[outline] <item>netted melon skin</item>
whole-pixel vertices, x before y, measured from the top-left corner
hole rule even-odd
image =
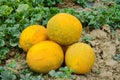
[[[67,49],[67,50],[65,54],[65,64],[75,72],[73,73],[80,74],[87,74],[92,68],[95,62],[95,55],[94,51],[89,45],[85,43],[79,43],[81,42],[73,44]]]
[[[63,50],[62,50],[61,46],[56,43],[52,41],[43,41],[39,43],[38,43],[32,47],[30,49],[27,54],[26,60],[28,65],[30,68],[32,70],[39,73],[47,73],[52,70],[56,70],[57,69],[62,65],[64,58]]]
[[[78,41],[79,41],[80,38],[82,33],[82,25],[80,21],[74,16],[70,14],[66,13],[60,13],[58,14],[57,14],[51,18],[48,22],[47,27],[47,33],[49,38],[54,41],[62,45],[69,45]]]
[[[48,39],[46,27],[45,29],[43,26],[39,25],[31,25],[29,26],[23,30],[21,34],[20,33],[20,38],[19,42],[22,49],[26,52],[34,45],[41,41],[44,41]]]

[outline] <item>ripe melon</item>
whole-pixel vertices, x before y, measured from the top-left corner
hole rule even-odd
[[[33,25],[29,26],[23,30],[20,36],[20,45],[25,52],[27,52],[30,48],[32,46],[37,43],[41,41],[43,41],[47,39],[47,31],[43,26],[39,25]]]
[[[47,73],[51,70],[55,70],[59,68],[62,64],[64,59],[64,56],[62,48],[56,43],[52,41],[43,41],[39,43],[38,43],[32,47],[30,49],[27,54],[27,58],[26,56],[27,63],[31,70],[32,70],[39,73]]]
[[[93,50],[88,44],[84,43],[74,43],[76,44],[72,44],[71,47],[70,45],[65,54],[65,64],[75,72],[73,73],[80,74],[85,74],[89,72],[93,66],[95,61],[95,54]]]
[[[74,16],[70,14],[66,13],[60,13],[58,14],[57,14],[50,19],[47,24],[47,33],[49,38],[54,41],[62,45],[69,45],[78,41],[80,38],[82,31],[82,25],[80,21]]]

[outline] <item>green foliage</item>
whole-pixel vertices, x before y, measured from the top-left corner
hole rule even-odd
[[[26,63],[23,70],[21,70],[21,74],[25,74],[24,75],[28,73],[30,74],[34,74],[33,73],[27,65]]]
[[[83,7],[88,7],[90,3],[96,1],[94,0],[72,0],[72,1],[77,3],[78,4]]]
[[[120,0],[115,0],[113,1],[117,4],[120,4]]]
[[[0,5],[0,18],[2,16],[6,16],[10,15],[13,10],[13,8],[6,5],[2,5],[1,7]]]
[[[109,5],[114,4],[120,4],[120,0],[102,0],[104,3],[105,4]]]
[[[83,7],[87,7],[87,2],[84,0],[72,0],[75,2],[79,4]]]
[[[114,55],[113,58],[114,60],[119,61],[120,61],[120,54],[118,53]]]
[[[56,72],[55,70],[51,70],[49,73],[50,76],[54,78],[57,78],[68,79],[66,78],[71,79],[73,78],[72,73],[73,71],[67,67],[62,67],[58,69],[60,70]]]
[[[5,70],[1,71],[0,78],[0,80],[43,80],[45,79],[41,76],[43,75],[33,75],[30,73],[22,74],[21,73],[19,77],[19,75],[14,73],[7,69],[3,69]]]
[[[1,72],[0,77],[1,80],[16,80],[16,75],[12,74],[12,73],[5,69],[5,70]]]
[[[7,54],[9,51],[10,50],[6,47],[2,47],[4,48],[0,48],[0,63],[1,61],[1,60],[5,59]]]
[[[14,75],[9,74],[11,73],[7,73],[7,70],[6,72],[2,72],[1,74],[2,78],[2,80],[15,80],[16,78],[16,76]]]
[[[30,75],[32,74],[28,74],[24,75],[22,74],[21,73],[20,78],[19,80],[43,80],[45,79],[41,76],[43,75],[35,76]]]
[[[89,36],[84,36],[82,39],[84,42],[88,43],[93,39]]]
[[[0,0],[0,5],[5,4],[13,7],[14,5],[14,8],[18,7],[18,4],[25,3],[23,4],[27,4],[34,7],[39,6],[45,6],[46,8],[46,6],[50,7],[55,6],[58,4],[61,4],[62,2],[62,0]]]
[[[16,61],[14,60],[13,59],[10,63],[6,64],[7,67],[15,69],[17,66],[18,65]]]
[[[4,71],[6,69],[4,67],[0,66],[0,72]]]
[[[102,25],[107,24],[112,28],[110,29],[115,29],[120,28],[120,22],[119,24],[120,18],[120,5],[112,5],[114,6],[103,8],[105,7],[91,8],[91,9],[87,11],[83,10],[79,11],[79,14],[77,16],[81,21],[83,24],[83,26],[89,26],[96,29],[97,28],[101,28]]]
[[[27,4],[19,4],[17,9],[15,10],[18,12],[23,12],[28,10],[29,9],[29,5]]]
[[[61,4],[62,2],[62,0],[43,0],[44,5],[47,6],[51,7],[52,6],[56,6],[57,4]]]
[[[35,73],[36,74],[34,74],[30,72],[25,73],[21,73],[17,74],[12,71],[11,70],[13,69],[9,69],[2,67],[0,67],[0,80],[44,80],[44,76],[43,78],[44,75]],[[52,70],[47,74],[53,78],[60,78],[64,80],[67,79],[72,80],[73,78],[72,73],[73,71],[67,67],[63,67],[59,68],[60,69],[56,72],[55,70]]]

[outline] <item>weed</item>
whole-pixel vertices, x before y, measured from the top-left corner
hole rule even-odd
[[[114,60],[119,61],[120,61],[120,54],[118,53],[114,55],[113,58]]]
[[[91,43],[89,42],[93,39],[89,36],[85,36],[82,38],[84,42],[89,43]]]
[[[72,79],[73,78],[72,73],[73,71],[67,67],[62,67],[59,69],[60,70],[56,72],[55,70],[51,70],[48,74],[52,77],[54,78],[58,78],[67,79],[67,78]]]

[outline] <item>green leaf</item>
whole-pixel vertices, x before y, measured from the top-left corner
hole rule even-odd
[[[0,0],[0,5],[2,5],[2,0]]]
[[[60,70],[56,72],[54,71],[56,70],[51,70],[48,74],[52,77],[57,78],[61,78],[64,79],[62,78],[66,79],[67,78],[72,79],[73,77],[71,73],[72,73],[72,69],[71,71],[68,67],[62,67],[58,69]]]
[[[88,36],[84,36],[83,38],[83,42],[84,41],[88,43],[92,40],[92,37]]]
[[[57,72],[56,73],[56,77],[61,78],[63,78],[67,75],[64,73],[59,71]],[[67,77],[66,76],[66,78],[67,78]]]
[[[5,41],[2,39],[0,39],[0,47],[3,47],[5,45]]]
[[[12,29],[11,31],[11,35],[16,38],[19,38],[20,34],[20,31],[17,29]]]
[[[15,20],[13,19],[6,19],[5,22],[7,24],[14,24],[15,22]]]
[[[51,70],[48,74],[52,77],[55,77],[56,75],[56,74],[55,70]]]
[[[18,43],[16,39],[11,39],[9,40],[10,46],[14,47],[18,45]]]
[[[0,38],[3,38],[5,35],[3,32],[0,32]]]
[[[1,75],[2,80],[16,80],[16,76],[9,72],[10,71],[4,70],[6,71],[2,71],[0,77]]]
[[[113,58],[114,60],[119,61],[120,61],[120,53],[119,55],[118,53],[114,55]]]
[[[42,25],[46,25],[48,21],[48,19],[45,19],[42,23]]]
[[[0,5],[0,16],[6,16],[10,15],[13,10],[14,9],[6,5],[2,5],[1,7]]]
[[[19,12],[21,12],[28,11],[29,7],[29,5],[27,4],[19,4],[19,5],[16,11]]]
[[[9,52],[9,50],[6,46],[4,49],[3,47],[0,51],[0,54],[5,55]]]
[[[0,66],[0,72],[4,71],[6,69],[4,67]]]
[[[42,15],[40,14],[35,14],[34,17],[36,21],[37,19],[37,21],[41,19],[42,19]]]
[[[5,59],[7,54],[9,51],[10,50],[6,47],[2,48],[0,48],[0,59]]]
[[[87,6],[87,2],[84,0],[72,0],[75,2],[79,4],[80,6],[85,7]]]
[[[24,74],[26,75],[21,74],[20,76],[20,80],[44,80],[44,78],[42,78],[42,75],[36,76],[34,76],[30,74]]]
[[[12,60],[10,63],[6,64],[6,66],[14,69],[16,68],[18,64],[17,63],[15,60]]]

